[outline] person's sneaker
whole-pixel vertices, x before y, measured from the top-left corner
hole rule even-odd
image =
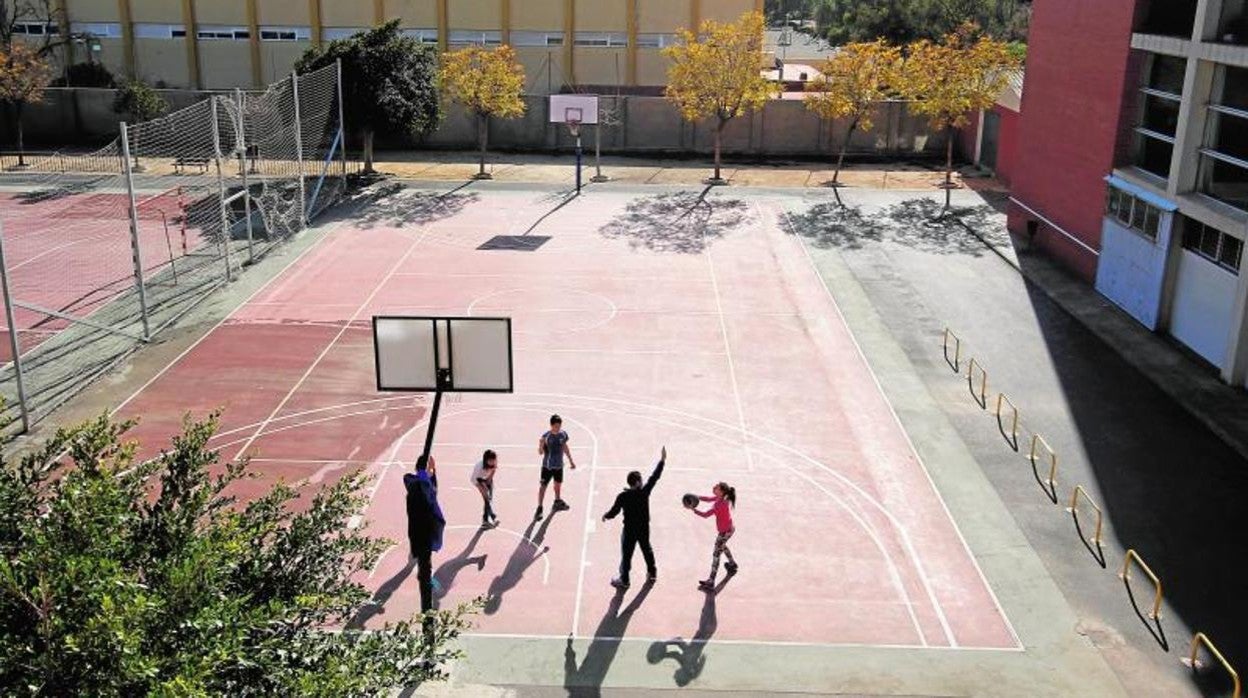
[[[726,562],[725,565],[725,569],[728,574],[736,574],[739,568],[736,562]]]
[[[715,586],[713,580],[703,580],[698,583],[698,589],[702,591],[713,591]]]
[[[536,510],[534,517],[534,521],[540,521],[543,517],[543,507],[539,506]]]
[[[625,590],[629,588],[630,584],[618,578],[613,578],[610,583],[614,588],[621,590]]]
[[[570,506],[565,501],[561,499],[556,499],[552,506],[552,510],[561,510],[565,511],[570,509]]]

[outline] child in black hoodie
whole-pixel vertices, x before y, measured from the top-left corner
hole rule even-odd
[[[641,473],[637,471],[630,472],[627,477],[628,487],[618,494],[612,507],[603,517],[604,522],[613,518],[622,512],[624,516],[621,544],[622,554],[619,576],[611,581],[611,585],[621,590],[628,588],[631,563],[635,547],[640,546],[647,568],[649,582],[656,581],[657,573],[654,556],[649,537],[650,520],[649,509],[649,497],[662,473],[667,453],[663,446],[660,459],[648,480],[643,485]]]

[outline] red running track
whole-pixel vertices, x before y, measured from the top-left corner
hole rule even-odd
[[[697,637],[719,641],[1019,649],[1018,641],[798,239],[780,233],[774,210],[764,202],[749,207],[746,221],[717,240],[685,239],[682,252],[657,252],[655,239],[599,234],[633,197],[595,191],[547,217],[540,232],[553,238],[536,252],[476,251],[491,235],[521,231],[552,207],[532,194],[492,193],[471,199],[454,215],[420,227],[342,227],[333,231],[124,406],[123,414],[144,416],[138,433],[151,452],[176,431],[183,414],[225,406],[222,432],[213,443],[229,458],[247,452],[262,475],[243,496],[280,479],[313,487],[363,467],[374,484],[365,519],[371,533],[404,540],[402,476],[424,442],[424,399],[375,392],[369,317],[377,313],[512,315],[517,389],[513,395],[455,396],[444,407],[434,448],[449,525],[444,550],[434,558],[444,606],[489,593],[495,599],[477,619],[478,633],[527,636]],[[599,521],[631,468],[647,471],[665,443],[670,462],[651,503],[660,579],[632,616],[617,617],[609,583],[618,563],[619,522]],[[732,548],[742,567],[710,604],[694,585],[707,574],[715,527],[680,508],[681,493],[707,493],[718,479],[735,485],[739,498]],[[532,524],[538,474],[536,443],[551,412],[563,414],[579,469],[567,472],[564,496],[572,509]],[[366,582],[393,592],[368,626],[403,618],[418,607],[414,576],[407,576],[405,541],[386,554]],[[482,533],[479,496],[469,488],[469,467],[487,446],[501,453],[496,499],[503,526]],[[626,603],[638,594],[645,569],[638,554]]]

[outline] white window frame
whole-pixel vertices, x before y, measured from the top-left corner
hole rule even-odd
[[[304,26],[275,26],[263,25],[259,27],[261,41],[272,42],[284,42],[307,41],[311,41],[311,31],[310,27]]]
[[[181,24],[170,24],[137,22],[132,24],[132,29],[136,39],[162,39],[185,38],[185,26]]]
[[[574,45],[578,47],[599,48],[622,48],[627,46],[627,34],[618,32],[583,32],[579,31],[574,33]]]
[[[668,33],[639,33],[637,36],[637,48],[663,48],[674,45],[679,42],[676,34]]]
[[[250,30],[246,27],[226,25],[208,25],[202,24],[197,26],[197,39],[207,41],[220,41],[237,40],[246,41],[250,39]]]
[[[15,35],[28,36],[36,36],[59,35],[60,31],[59,25],[52,22],[25,21],[23,22],[16,22],[12,27],[12,32]]]
[[[116,22],[76,22],[71,24],[71,32],[75,34],[87,34],[96,38],[102,38],[119,39],[123,36],[121,24]]]
[[[453,29],[448,31],[448,45],[464,46],[469,45],[495,46],[502,45],[501,31],[481,30],[459,30]]]

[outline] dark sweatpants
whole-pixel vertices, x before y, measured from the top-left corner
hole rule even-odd
[[[636,533],[625,530],[621,534],[621,541],[622,551],[619,578],[623,583],[628,584],[631,564],[635,547],[640,547],[647,567],[648,575],[653,576],[657,571],[655,560],[649,537],[649,532]]]
[[[421,606],[421,612],[425,613],[433,608],[432,577],[432,571],[431,550],[422,550],[415,553],[417,576]],[[430,619],[425,619],[421,625],[427,638],[431,643],[433,635],[433,625]]]

